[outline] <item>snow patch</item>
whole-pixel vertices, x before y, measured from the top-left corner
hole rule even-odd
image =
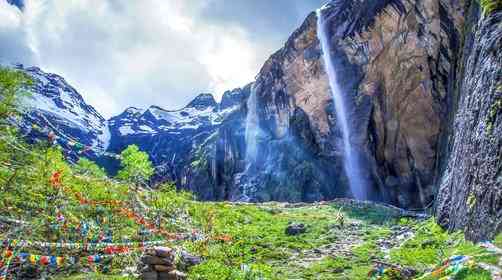
[[[136,132],[129,126],[123,126],[119,128],[119,131],[121,135],[126,135],[133,134]]]
[[[139,128],[144,131],[151,133],[154,133],[157,132],[150,127],[146,125],[140,125]]]

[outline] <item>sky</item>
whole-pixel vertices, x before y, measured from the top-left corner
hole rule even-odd
[[[224,91],[243,86],[252,81],[267,58],[282,46],[290,35],[303,21],[310,12],[321,6],[327,0],[120,0],[0,0],[0,63],[21,63],[27,66],[38,66],[45,71],[61,75],[82,94],[85,100],[107,118],[118,114],[131,105],[142,109],[154,104],[167,109],[179,109],[200,93],[211,92],[219,101]]]

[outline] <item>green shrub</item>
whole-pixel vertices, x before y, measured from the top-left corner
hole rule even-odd
[[[118,178],[134,184],[145,184],[150,178],[154,174],[154,169],[152,164],[147,153],[143,152],[139,150],[138,146],[134,145],[131,145],[121,152],[121,165],[122,169],[118,171],[117,178]]]

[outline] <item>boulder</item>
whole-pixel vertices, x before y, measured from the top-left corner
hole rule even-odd
[[[288,225],[285,231],[286,235],[295,236],[306,232],[306,228],[304,224],[293,223],[293,224]]]
[[[180,255],[180,260],[179,264],[180,266],[183,270],[187,270],[191,267],[199,264],[202,263],[202,258],[198,256],[193,255],[188,252],[184,251],[182,251]]]
[[[163,258],[156,256],[146,255],[141,258],[141,262],[145,264],[152,265],[172,265],[174,261],[174,258],[171,257],[167,258]]]
[[[172,248],[166,247],[154,247],[153,249],[155,253],[156,256],[166,258],[170,258],[174,256],[174,251]]]

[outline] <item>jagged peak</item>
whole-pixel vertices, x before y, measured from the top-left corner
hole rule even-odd
[[[128,107],[124,112],[124,113],[135,114],[143,114],[145,110],[140,108],[134,107]]]
[[[218,103],[216,101],[214,97],[211,93],[201,93],[192,100],[185,108],[195,108],[199,110],[203,110],[208,108],[217,106]]]

